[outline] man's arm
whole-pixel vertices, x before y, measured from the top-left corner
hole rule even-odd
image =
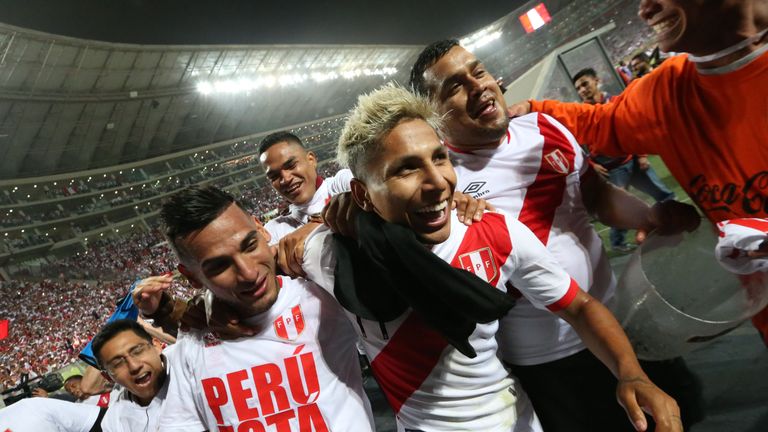
[[[605,364],[618,379],[617,397],[637,430],[646,430],[647,426],[643,409],[650,413],[657,422],[656,431],[682,431],[682,426],[679,422],[679,409],[675,401],[652,383],[642,370],[626,335],[611,313],[599,302],[581,290],[528,228],[515,219],[506,218],[513,249],[509,282],[537,307],[547,309],[569,322],[574,328],[590,350]]]
[[[653,384],[642,369],[626,335],[612,314],[598,301],[580,289],[570,305],[556,313],[574,328],[591,352],[607,366],[618,380],[617,395],[619,403],[623,406],[636,429],[642,431],[647,429],[647,422],[645,418],[644,411],[652,415],[657,425],[655,431],[673,431],[682,430],[679,408],[675,400]]]

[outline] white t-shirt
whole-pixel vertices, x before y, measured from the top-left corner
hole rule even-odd
[[[7,432],[89,432],[98,418],[100,408],[94,405],[89,405],[64,401],[51,398],[36,398],[22,400],[0,410],[0,431]]]
[[[160,431],[158,423],[163,414],[163,407],[168,395],[169,385],[173,378],[170,368],[170,360],[175,355],[176,345],[171,345],[163,351],[165,358],[166,379],[162,386],[148,406],[142,406],[135,402],[131,394],[127,389],[123,388],[110,397],[111,401],[109,408],[102,421],[102,428],[104,432],[151,432]]]
[[[409,310],[395,320],[383,323],[363,319],[348,312],[362,340],[374,374],[397,417],[399,430],[410,429],[433,431],[475,430],[484,431],[539,430],[538,421],[532,413],[527,396],[507,372],[497,357],[497,342],[495,338],[498,322],[477,325],[468,340],[478,355],[473,359],[463,355],[413,312]],[[504,291],[507,283],[514,285],[534,304],[541,309],[557,310],[567,306],[578,291],[578,287],[527,228],[515,220],[498,213],[487,213],[483,220],[468,227],[460,223],[452,211],[451,218],[451,234],[446,241],[433,247],[432,252],[453,266],[466,269]],[[305,247],[304,269],[307,275],[329,291],[333,292],[335,260],[330,232],[321,228],[310,234]]]
[[[580,186],[581,175],[596,175],[588,170],[587,158],[572,135],[560,123],[545,114],[534,113],[511,120],[506,137],[499,147],[466,153],[453,149],[452,154],[458,177],[457,190],[488,201],[498,209],[518,219],[530,229],[581,288],[609,307],[614,295],[616,283],[601,241],[583,204]],[[499,339],[500,351],[504,360],[515,365],[535,365],[563,358],[586,349],[575,330],[565,321],[536,307],[526,299],[521,299],[518,303],[500,323]]]
[[[350,191],[350,183],[353,176],[352,172],[348,169],[339,170],[333,177],[324,179],[309,202],[303,205],[296,205],[292,204],[289,206],[290,214],[283,216],[279,216],[269,221],[265,225],[265,229],[271,234],[272,238],[269,244],[275,244],[282,238],[308,222],[311,216],[320,213],[331,197],[341,193]]]
[[[208,430],[226,432],[249,431],[305,431],[361,432],[374,431],[373,419],[368,400],[363,390],[361,373],[355,347],[356,335],[339,304],[319,286],[302,279],[277,278],[282,284],[276,302],[269,310],[246,321],[260,329],[255,336],[229,341],[222,341],[201,332],[179,333],[178,352],[170,368],[179,370],[181,378],[175,381],[181,387],[176,393],[180,397],[168,398],[159,427],[164,431],[187,431]]]

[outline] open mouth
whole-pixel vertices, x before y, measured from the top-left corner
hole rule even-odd
[[[493,98],[489,98],[482,102],[474,112],[474,118],[482,118],[495,115],[497,109],[495,101]]]
[[[283,194],[287,196],[293,196],[298,194],[301,186],[302,182],[298,181],[296,182],[291,184],[287,187],[283,189]]]
[[[671,35],[677,31],[678,25],[681,21],[680,16],[676,15],[672,15],[661,19],[650,25],[656,34],[657,40],[661,40],[666,39]]]
[[[426,206],[414,211],[413,221],[420,225],[428,230],[440,229],[448,220],[449,205],[449,200],[444,200],[436,204],[427,206]]]
[[[149,384],[151,380],[151,372],[145,372],[135,377],[133,381],[138,386],[145,386]]]

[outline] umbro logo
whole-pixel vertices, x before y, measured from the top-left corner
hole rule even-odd
[[[472,182],[467,185],[463,191],[464,194],[472,194],[477,193],[485,186],[486,182],[482,181],[478,181],[476,182]]]

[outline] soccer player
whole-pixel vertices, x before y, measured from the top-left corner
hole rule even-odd
[[[106,410],[95,405],[76,403],[50,398],[32,398],[22,400],[0,410],[0,430],[7,432],[37,432],[46,431],[69,432],[96,432],[101,430],[100,425]]]
[[[619,379],[618,390],[606,389],[610,396],[616,394],[638,430],[646,430],[646,422],[641,407],[654,415],[659,426],[656,430],[681,430],[676,402],[650,382],[638,364],[627,338],[608,310],[585,292],[565,273],[531,232],[515,219],[498,214],[488,214],[479,222],[468,227],[459,223],[449,206],[456,184],[456,175],[448,156],[435,131],[440,122],[429,101],[398,87],[388,86],[360,98],[343,130],[338,149],[339,160],[353,171],[352,194],[357,204],[365,211],[375,213],[386,221],[409,227],[425,247],[452,266],[466,269],[499,289],[514,285],[538,310],[553,312],[572,323],[589,345]],[[353,316],[370,357],[373,371],[397,417],[400,427],[409,430],[538,430],[538,422],[525,412],[526,396],[507,375],[496,355],[497,346],[494,336],[498,327],[498,321],[477,325],[469,340],[478,355],[471,359],[452,347],[423,321],[422,316],[410,309],[396,319],[382,323]],[[335,281],[333,243],[330,233],[316,231],[307,240],[304,262],[307,276],[332,291]],[[588,415],[600,417],[602,412],[590,411]]]
[[[637,153],[658,154],[682,187],[712,223],[737,218],[764,218],[768,216],[768,146],[768,123],[765,116],[768,88],[768,0],[711,1],[704,7],[691,0],[642,0],[638,14],[656,33],[661,51],[690,53],[669,58],[663,64],[641,79],[633,81],[623,93],[606,105],[567,104],[554,101],[530,101],[516,107],[518,113],[529,109],[550,114],[565,124],[581,142],[588,142],[598,151],[605,154]],[[753,317],[753,322],[768,346],[768,308]]]
[[[611,185],[591,170],[577,142],[565,128],[551,117],[533,114],[510,121],[503,96],[494,78],[477,58],[452,39],[434,43],[424,49],[412,68],[411,84],[415,91],[430,97],[446,120],[441,132],[454,160],[459,180],[458,190],[486,199],[497,208],[517,218],[531,230],[575,281],[597,301],[610,305],[615,289],[615,281],[600,239],[592,226],[590,212],[608,226],[648,230],[654,228],[671,231],[696,228],[699,218],[693,208],[673,201],[660,203],[651,208],[627,192]],[[558,317],[541,310],[524,297],[501,321],[498,335],[501,355],[528,392],[545,429],[553,431],[588,431],[606,428],[617,431],[631,429],[610,390],[618,385],[616,379],[589,350],[573,326]],[[685,368],[674,364],[676,373],[685,374]],[[596,410],[602,413],[599,417],[592,415]],[[671,393],[676,399],[681,393]]]
[[[93,352],[99,364],[114,382],[122,386],[121,390],[116,394],[102,422],[102,427],[105,432],[138,432],[158,430],[158,422],[162,415],[163,406],[168,395],[171,376],[167,359],[153,343],[153,338],[139,323],[131,319],[121,319],[110,323],[103,327],[92,341]],[[169,348],[166,354],[173,349]]]
[[[178,373],[179,399],[167,399],[159,426],[162,431],[215,430],[224,431],[260,430],[322,430],[343,432],[373,431],[373,423],[367,398],[364,393],[355,346],[356,335],[340,307],[331,296],[313,283],[276,276],[274,258],[268,246],[269,233],[228,194],[218,189],[192,187],[175,194],[162,205],[161,217],[166,227],[166,236],[180,260],[180,270],[195,287],[205,287],[218,299],[237,311],[241,320],[259,330],[252,336],[231,340],[221,340],[209,332],[199,331],[180,332],[171,369]],[[137,299],[137,304],[144,315],[153,313],[159,305],[160,291],[151,291],[148,285]]]

